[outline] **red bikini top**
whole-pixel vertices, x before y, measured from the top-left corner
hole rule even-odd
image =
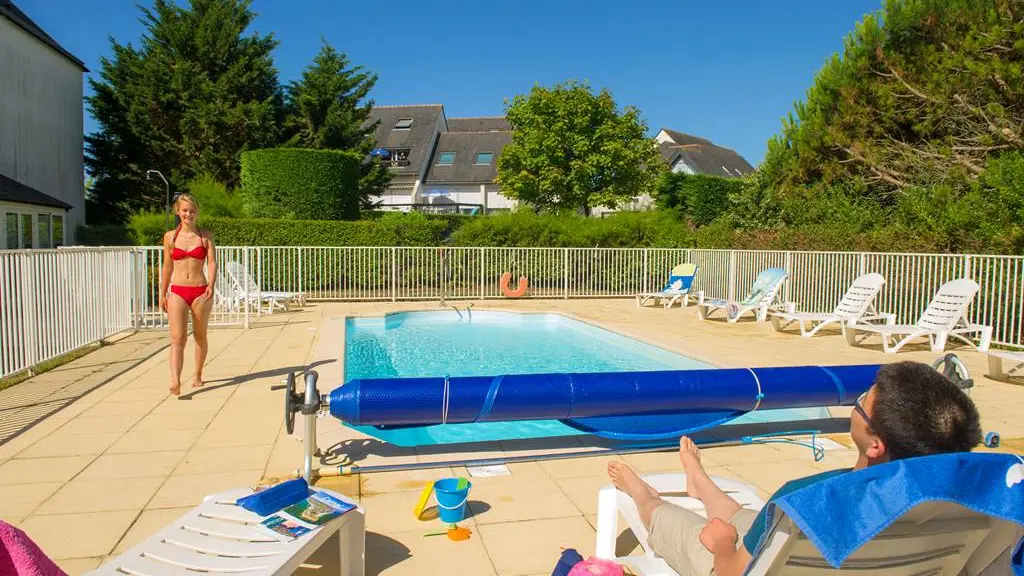
[[[176,246],[173,247],[171,257],[174,260],[181,260],[185,258],[190,257],[201,260],[205,259],[206,253],[205,244],[200,244],[199,246],[187,251]],[[176,241],[177,237],[181,229],[180,225],[176,230],[172,240],[172,246]]]

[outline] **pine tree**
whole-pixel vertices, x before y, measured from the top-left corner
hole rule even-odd
[[[374,145],[375,123],[369,122],[373,101],[366,99],[377,81],[377,75],[369,72],[360,66],[353,66],[345,54],[337,51],[324,40],[321,49],[311,65],[304,70],[301,80],[291,83],[288,87],[286,97],[287,120],[285,124],[288,136],[287,145],[306,148],[354,151],[368,158],[361,167],[360,188],[359,193],[362,205],[366,207],[371,204],[373,196],[381,194],[390,180],[390,172],[369,154]]]
[[[103,59],[99,79],[89,81],[94,94],[86,99],[90,113],[97,119],[100,130],[86,137],[86,166],[95,179],[87,214],[90,223],[121,222],[134,210],[164,207],[165,189],[145,180],[146,169],[159,169],[171,182],[173,189],[183,190],[187,182],[205,173],[232,189],[239,183],[239,155],[243,150],[277,145],[284,103],[270,52],[278,44],[272,35],[245,34],[256,15],[249,10],[250,0],[191,0],[188,7],[180,7],[170,0],[154,0],[152,8],[141,8],[145,30],[138,48],[111,40],[113,57]]]

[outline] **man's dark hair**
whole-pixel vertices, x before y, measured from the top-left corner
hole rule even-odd
[[[892,460],[941,453],[969,451],[981,441],[982,435],[979,413],[972,400],[955,384],[936,370],[923,363],[905,361],[882,366],[876,377],[871,419],[873,430],[883,441]]]

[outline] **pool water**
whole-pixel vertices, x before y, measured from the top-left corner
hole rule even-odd
[[[508,374],[609,372],[704,369],[714,367],[673,352],[579,321],[555,314],[524,314],[490,311],[473,312],[446,310],[433,312],[410,312],[370,318],[347,318],[345,334],[345,381],[372,378],[484,376]],[[580,435],[579,431],[557,421],[531,421],[457,424],[383,430],[359,425],[352,428],[399,446],[408,446]],[[760,410],[732,421],[738,423],[828,418],[827,409]]]

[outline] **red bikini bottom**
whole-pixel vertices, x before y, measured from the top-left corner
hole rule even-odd
[[[193,286],[174,285],[172,284],[170,288],[171,292],[181,297],[186,303],[190,307],[195,300],[206,292],[207,285]]]

